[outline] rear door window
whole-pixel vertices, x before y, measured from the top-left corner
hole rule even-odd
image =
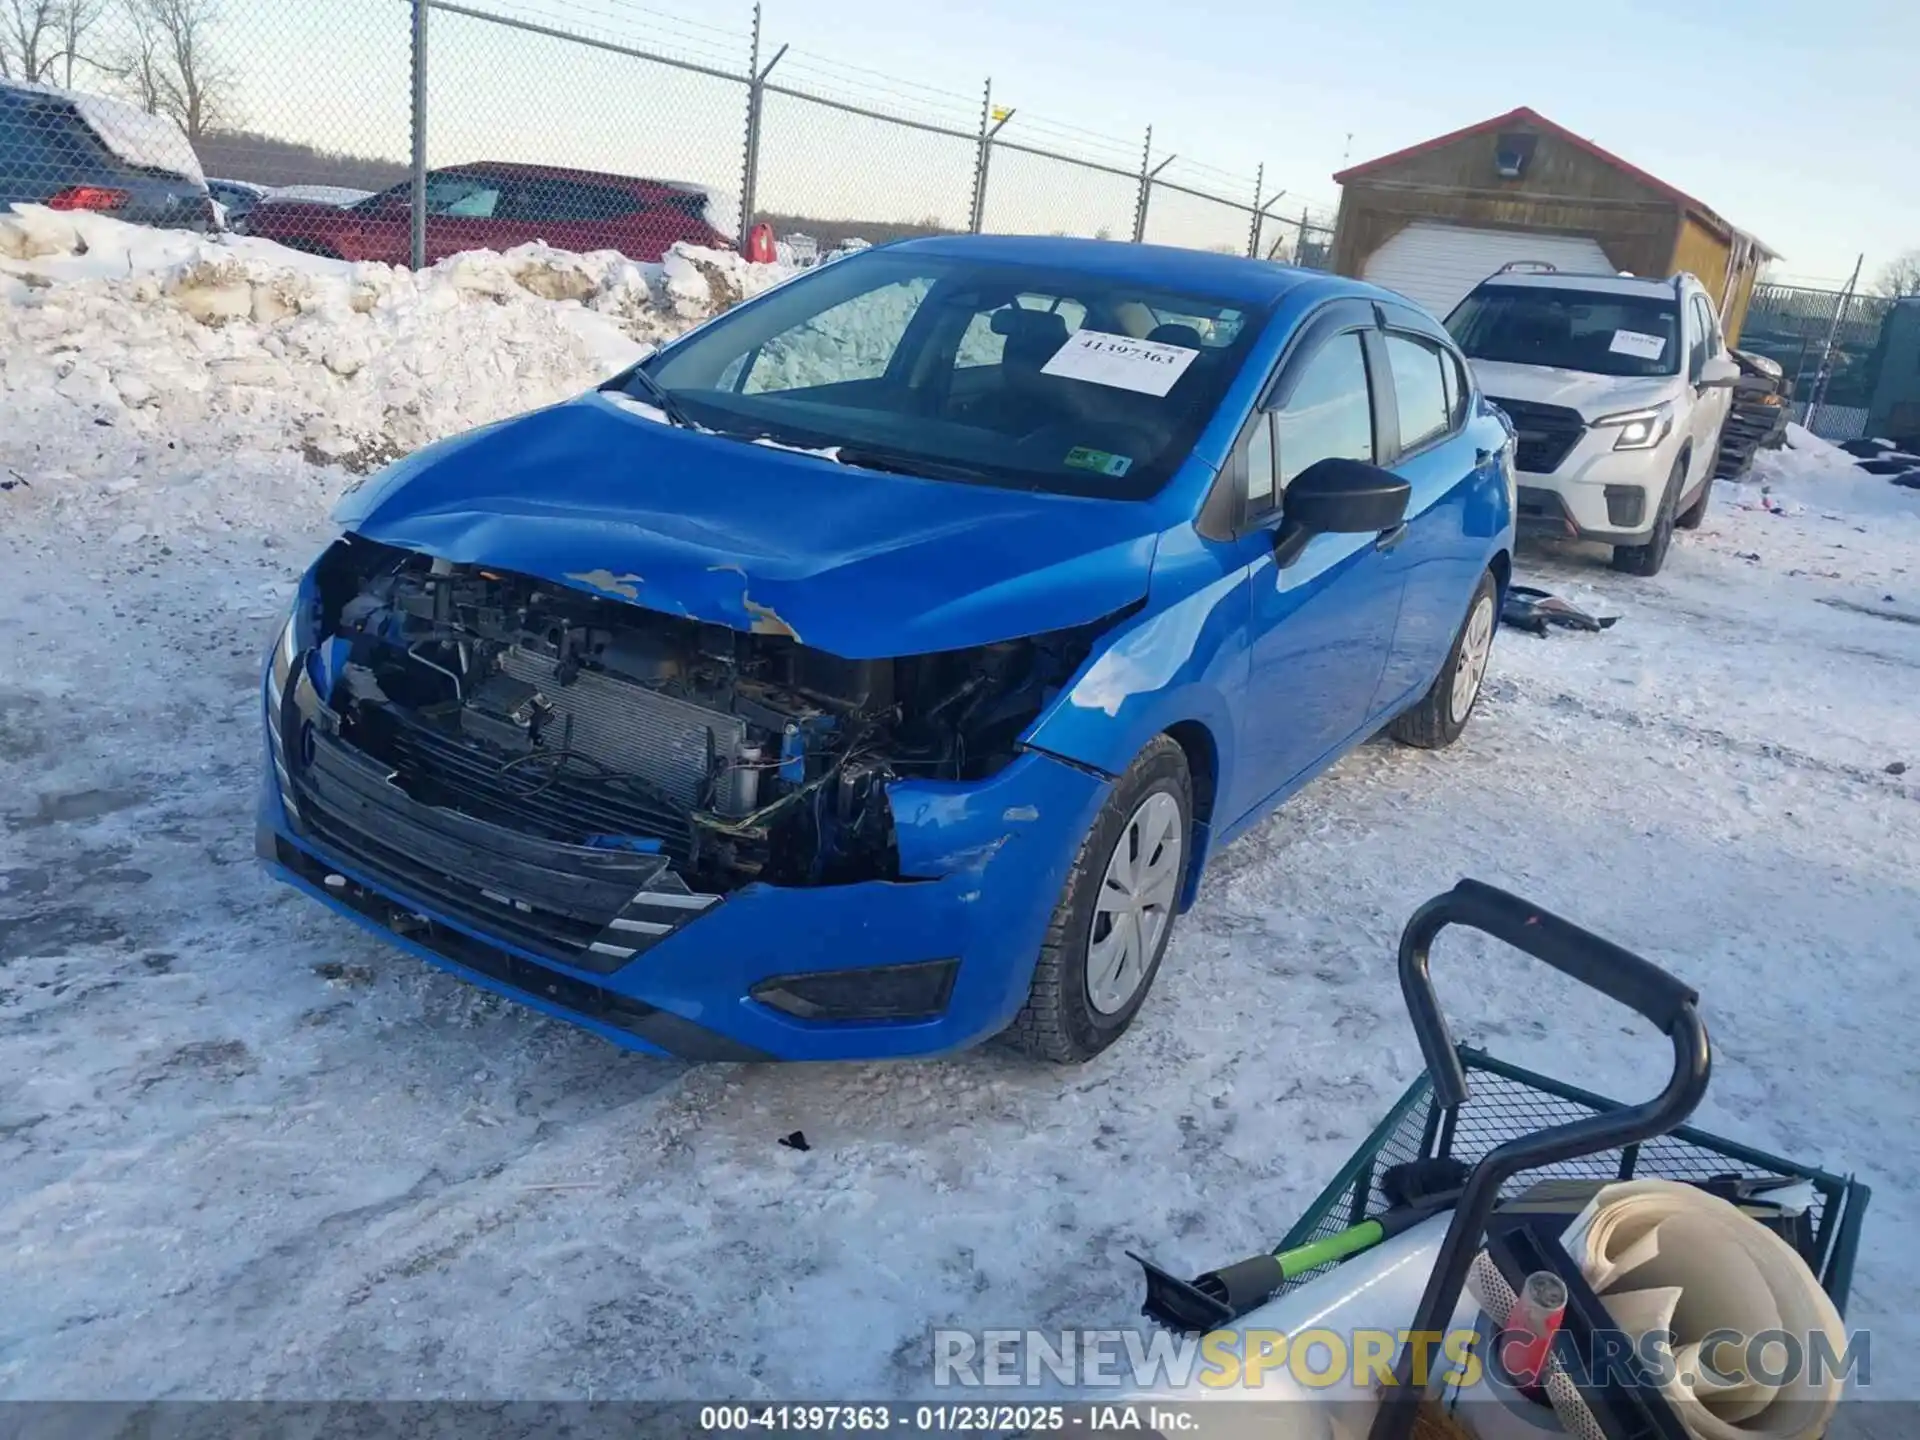
[[[1441,347],[1409,335],[1388,332],[1384,342],[1393,379],[1402,451],[1411,451],[1444,434],[1452,428],[1453,403],[1449,395]]]

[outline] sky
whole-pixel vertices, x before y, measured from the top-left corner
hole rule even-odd
[[[1151,122],[1163,147],[1247,172],[1264,159],[1269,180],[1331,205],[1339,196],[1331,177],[1348,154],[1356,163],[1525,104],[1686,191],[1781,252],[1787,274],[1844,280],[1864,250],[1868,273],[1920,239],[1920,6],[1871,0],[1755,0],[1607,6],[1455,0],[1426,4],[1368,0],[971,0],[966,16],[883,0],[766,0],[768,32],[856,63],[970,91],[991,73],[997,99],[1110,133],[1134,135]]]
[[[971,130],[990,76],[995,104],[1016,109],[1002,136],[1136,168],[1149,125],[1155,163],[1177,155],[1167,178],[1250,198],[1258,165],[1279,214],[1332,214],[1340,168],[1526,104],[1691,194],[1781,252],[1780,275],[1840,284],[1865,252],[1864,282],[1898,252],[1920,246],[1920,91],[1920,7],[1869,0],[1743,0],[1742,4],[1570,6],[1337,0],[973,0],[965,12],[882,0],[764,0],[763,58],[791,43],[776,79]],[[430,158],[436,164],[481,156],[660,170],[723,189],[738,188],[741,109],[738,87],[435,11],[429,40]],[[373,153],[406,153],[405,7],[396,0],[255,0],[228,12],[226,43],[247,78],[242,106],[257,128]],[[880,195],[888,218],[964,223],[974,158],[971,144],[770,97],[761,155],[761,208],[804,213],[870,213]],[[746,0],[700,6],[675,0],[476,0],[488,8],[739,69],[752,10]],[[987,228],[1131,229],[1131,182],[1000,149],[988,189]],[[1159,191],[1148,237],[1224,246],[1245,242],[1247,217],[1194,198]]]

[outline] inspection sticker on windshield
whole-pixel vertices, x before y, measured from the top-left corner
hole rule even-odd
[[[1084,329],[1073,334],[1042,367],[1041,373],[1084,381],[1154,396],[1165,396],[1199,352],[1191,348]]]
[[[1094,472],[1111,477],[1121,477],[1127,473],[1131,464],[1131,457],[1085,447],[1074,447],[1067,454],[1063,462],[1067,467]]]
[[[1609,348],[1610,352],[1648,360],[1660,360],[1667,343],[1665,337],[1627,330],[1615,330]]]

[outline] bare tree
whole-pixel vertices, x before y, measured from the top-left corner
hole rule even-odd
[[[55,39],[58,0],[0,0],[0,77],[17,78],[31,83],[46,79],[54,57],[48,48]]]
[[[1904,252],[1880,270],[1875,289],[1882,295],[1895,298],[1920,296],[1920,248]]]
[[[60,46],[51,59],[62,62],[62,85],[70,90],[73,86],[75,61],[90,61],[81,48],[89,33],[104,15],[108,0],[59,0],[55,17],[55,34]]]
[[[151,113],[164,115],[176,122],[194,144],[231,117],[233,74],[218,57],[214,42],[221,16],[219,0],[124,0],[128,38],[109,68],[134,91],[134,99]]]

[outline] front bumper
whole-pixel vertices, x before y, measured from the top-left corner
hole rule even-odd
[[[1589,429],[1551,474],[1517,471],[1516,521],[1523,533],[1559,535],[1619,544],[1643,543],[1653,530],[1662,491],[1678,455],[1679,441],[1675,436],[1650,450],[1617,451],[1612,448],[1614,431]]]
[[[255,850],[271,872],[422,960],[633,1049],[699,1060],[874,1059],[925,1055],[965,1048],[1000,1032],[1017,1013],[1072,857],[1107,793],[1108,781],[1040,752],[1022,752],[998,774],[978,782],[899,782],[889,787],[903,878],[800,889],[753,884],[706,903],[688,894],[664,856],[612,850],[595,854],[593,874],[558,877],[574,887],[638,884],[624,915],[636,929],[598,932],[620,943],[581,943],[569,961],[504,905],[490,924],[471,898],[502,884],[519,896],[547,872],[583,862],[581,850],[506,833],[398,796],[365,825],[342,829],[314,802],[308,780],[329,762],[311,736],[286,744],[279,724],[304,676],[288,646],[270,657],[262,691],[266,737]],[[835,1018],[805,997],[862,991],[898,1000],[900,985],[937,976],[938,1008],[909,1018]],[[365,802],[356,789],[326,791],[333,812]]]

